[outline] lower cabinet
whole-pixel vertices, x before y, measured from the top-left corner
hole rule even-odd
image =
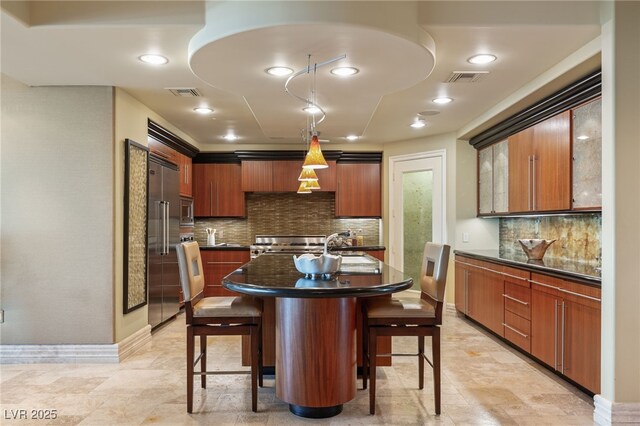
[[[227,275],[246,263],[250,261],[250,254],[249,250],[201,250],[201,254],[204,272],[205,282],[204,297],[217,296],[237,296],[238,294],[230,291],[222,287],[222,279]]]
[[[457,310],[476,321],[573,381],[594,393],[600,393],[600,320],[601,314],[600,301],[601,289],[571,281],[457,255],[455,259],[455,305]]]

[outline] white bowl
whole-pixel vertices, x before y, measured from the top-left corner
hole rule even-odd
[[[338,255],[324,254],[317,256],[308,253],[298,256],[292,256],[297,270],[309,278],[328,278],[339,270],[342,262],[342,256]]]

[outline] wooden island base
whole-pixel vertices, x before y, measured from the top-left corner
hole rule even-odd
[[[276,298],[276,396],[290,405],[290,412],[302,417],[317,418],[331,417],[341,413],[343,404],[356,397],[356,299],[352,297],[343,298]]]

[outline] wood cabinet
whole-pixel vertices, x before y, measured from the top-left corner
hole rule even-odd
[[[600,326],[601,320],[600,289],[581,285],[570,281],[533,273],[531,280],[532,285],[531,296],[532,301],[531,320],[531,354],[580,385],[595,393],[600,393]]]
[[[241,176],[241,165],[231,163],[229,164],[194,164],[193,169],[194,216],[199,217],[245,217],[246,213],[244,194],[240,188]]]
[[[180,164],[180,154],[176,151],[170,147],[159,141],[153,138],[148,137],[148,146],[150,153],[154,154],[163,159],[179,166]]]
[[[191,157],[182,154],[178,154],[179,158],[179,169],[180,177],[179,192],[181,196],[189,197],[193,197],[192,161]]]
[[[369,255],[379,260],[384,262],[384,254],[385,250],[365,250],[364,252]]]
[[[303,159],[299,160],[251,160],[242,162],[242,190],[246,192],[296,192],[299,187],[299,183],[298,178],[302,170]],[[316,173],[319,179],[320,189],[313,192],[332,192],[336,191],[336,161],[327,161],[329,167],[325,169],[317,169]]]
[[[515,213],[541,211],[550,211],[569,210],[571,206],[570,201],[571,183],[570,154],[571,150],[570,127],[570,111],[566,111],[509,137],[509,213]]]
[[[572,158],[572,208],[577,210],[582,209],[600,209],[602,202],[602,133],[601,125],[602,118],[602,102],[600,98],[573,109],[572,126],[573,147]]]
[[[237,296],[237,293],[232,292],[222,287],[222,279],[229,274],[250,260],[250,254],[249,250],[201,250],[201,254],[204,272],[205,283],[204,294],[205,297],[216,296]]]
[[[478,156],[478,215],[505,213],[509,211],[509,172],[508,168],[509,156],[509,147],[508,140],[504,140],[479,151]]]
[[[381,217],[381,167],[379,163],[337,163],[337,184],[335,206],[335,215],[338,217]]]

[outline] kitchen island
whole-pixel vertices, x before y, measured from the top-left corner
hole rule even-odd
[[[322,418],[337,415],[342,411],[342,405],[356,396],[356,298],[382,295],[409,289],[413,282],[411,278],[370,256],[364,255],[344,256],[341,270],[329,280],[309,280],[296,270],[291,255],[264,254],[246,264],[223,279],[223,287],[241,293],[261,297],[274,297],[276,305],[276,396],[289,404],[291,412],[302,417]]]

